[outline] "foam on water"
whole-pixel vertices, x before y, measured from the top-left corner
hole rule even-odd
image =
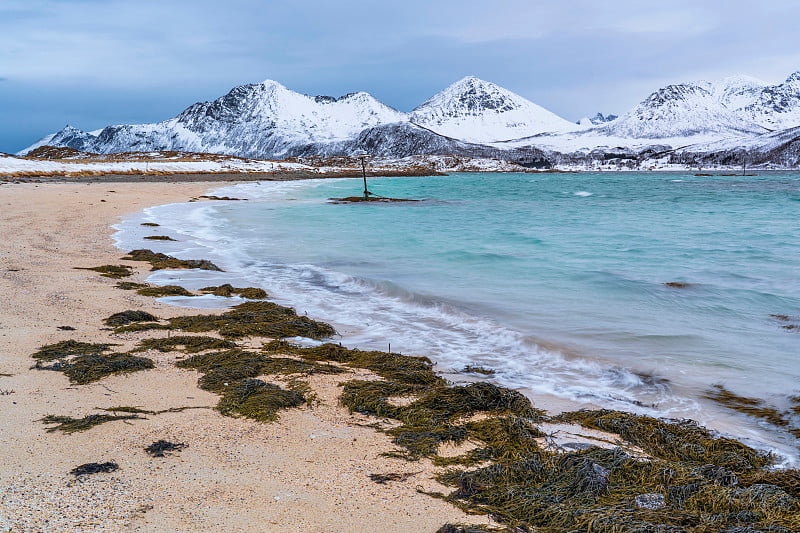
[[[591,185],[594,194],[574,187],[570,196],[583,207],[571,207],[561,187],[575,177],[555,175],[534,183],[525,175],[383,180],[379,181],[382,194],[434,199],[414,206],[329,206],[324,198],[345,195],[353,186],[349,180],[250,183],[218,189],[214,194],[248,198],[250,202],[209,202],[152,207],[116,226],[118,246],[127,249],[147,247],[183,258],[208,258],[227,272],[185,271],[155,273],[149,281],[195,288],[226,283],[264,287],[272,299],[334,325],[347,346],[398,351],[429,356],[444,369],[460,369],[471,363],[493,368],[500,384],[592,405],[661,416],[686,417],[779,451],[791,461],[796,457],[793,443],[765,426],[703,400],[700,393],[712,383],[748,382],[754,372],[765,385],[758,393],[784,392],[794,376],[774,375],[786,362],[788,342],[775,347],[762,362],[746,361],[729,350],[723,340],[752,319],[746,309],[800,309],[797,287],[785,287],[786,272],[779,271],[769,250],[770,242],[786,236],[765,232],[763,243],[726,242],[733,228],[711,226],[688,237],[696,241],[684,247],[671,236],[647,233],[651,211],[662,208],[670,218],[680,208],[696,218],[701,211],[695,190],[673,191],[662,187],[726,187],[682,176],[683,182],[647,175],[662,202],[678,201],[677,205],[645,205],[638,221],[624,211],[633,203],[626,195],[636,175],[603,175],[577,185]],[[686,272],[692,285],[681,291],[662,286],[670,269]],[[142,221],[158,222],[158,233],[173,236],[178,242],[142,241],[154,229],[140,226]],[[219,307],[226,300],[212,297],[206,301],[170,298],[176,305]],[[454,187],[456,178],[463,187],[495,191],[498,197],[475,197]],[[760,265],[754,269],[736,269],[730,265],[750,261]],[[677,230],[667,222],[662,229],[667,233]],[[598,194],[589,205],[579,199]],[[755,340],[741,352],[760,346]],[[698,328],[697,321],[714,319]],[[509,226],[498,214],[515,222]]]

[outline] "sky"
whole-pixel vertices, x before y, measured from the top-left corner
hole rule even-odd
[[[600,112],[622,114],[652,93],[666,84],[746,74],[777,84],[800,67],[800,3],[795,0],[712,0],[607,0],[405,0],[397,3],[360,0],[315,0],[291,1],[249,0],[0,0],[0,152],[14,153],[67,124],[89,131],[111,124],[155,122],[170,118],[195,102],[215,99],[237,85],[273,79],[300,93],[338,95],[364,90],[397,109],[408,111],[461,77],[472,74],[507,88],[572,121]]]

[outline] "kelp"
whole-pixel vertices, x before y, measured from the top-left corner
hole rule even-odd
[[[766,476],[772,457],[732,439],[721,437],[689,421],[672,421],[608,410],[571,412],[552,419],[533,407],[522,394],[485,382],[450,386],[435,373],[429,360],[387,353],[352,350],[331,343],[305,349],[282,341],[271,341],[262,348],[268,354],[287,353],[307,360],[373,370],[382,380],[355,379],[344,383],[340,402],[352,411],[396,422],[375,426],[391,436],[400,451],[385,454],[410,460],[428,457],[437,465],[454,467],[437,476],[440,482],[455,489],[450,494],[430,493],[450,502],[469,513],[489,514],[501,527],[444,525],[442,531],[511,531],[637,533],[796,531],[800,525],[797,491],[799,473]],[[606,450],[593,445],[579,451],[559,452],[543,449],[538,442],[545,434],[536,426],[539,421],[566,422],[608,432],[645,452],[643,456],[615,447]],[[439,454],[443,443],[473,445],[460,455],[448,457]]]
[[[133,414],[120,415],[98,414],[92,414],[79,419],[73,418],[68,416],[48,415],[39,420],[46,425],[53,425],[45,430],[49,433],[59,431],[66,433],[71,433],[85,431],[102,424],[109,422],[120,420],[127,420],[142,419],[143,417]]]
[[[155,350],[163,352],[180,351],[184,351],[188,353],[196,353],[208,350],[216,350],[236,348],[237,346],[233,341],[206,336],[190,336],[180,335],[162,338],[150,338],[141,340],[130,352],[141,352],[151,350]]]
[[[187,447],[188,445],[184,443],[174,443],[161,439],[145,447],[145,451],[152,457],[165,457],[173,453],[181,451]]]
[[[326,338],[335,334],[335,330],[327,323],[315,321],[305,316],[298,316],[294,309],[266,301],[242,303],[219,315],[200,315],[176,317],[169,320],[170,328],[194,333],[216,331],[223,337],[236,338],[255,336],[277,338],[300,336],[316,339]]]
[[[707,391],[704,395],[705,398],[710,399],[728,408],[754,417],[763,419],[779,427],[786,427],[790,425],[789,413],[784,414],[772,407],[765,406],[763,400],[736,395],[721,385],[715,385],[713,390]]]
[[[204,373],[198,380],[198,386],[202,389],[222,395],[216,409],[227,416],[243,416],[265,422],[276,421],[278,411],[285,408],[294,407],[313,400],[314,396],[307,384],[303,381],[295,378],[289,381],[286,390],[253,378],[263,375],[282,375],[291,376],[319,374],[337,374],[346,371],[336,366],[281,357],[271,357],[262,353],[236,349],[198,354],[176,362],[177,367],[194,369]]]
[[[109,350],[116,344],[104,343],[88,343],[72,340],[68,340],[40,347],[38,351],[32,354],[31,357],[40,361],[51,361],[68,358],[74,356],[100,354]]]
[[[148,240],[169,241],[175,241],[175,239],[169,236],[160,235],[156,235],[154,236],[145,236],[144,239]]]
[[[133,275],[133,271],[132,267],[124,265],[104,265],[96,267],[74,267],[75,269],[95,271],[108,278],[117,279]]]
[[[462,370],[462,372],[467,373],[475,373],[490,376],[496,374],[495,370],[480,366],[476,365],[466,365]]]
[[[345,371],[335,366],[309,362],[286,358],[269,357],[263,354],[237,349],[219,352],[196,355],[177,362],[178,367],[195,369],[205,374],[197,380],[200,388],[213,392],[221,393],[245,379],[254,378],[261,375],[296,374],[310,375],[315,374],[337,374]]]
[[[340,345],[328,343],[313,347],[303,348],[284,341],[275,341],[265,344],[263,348],[266,353],[283,353],[296,355],[310,361],[328,361],[343,364],[350,367],[368,369],[387,380],[400,382],[409,385],[434,386],[442,385],[446,382],[433,369],[433,363],[427,357],[409,356],[378,351],[368,351],[346,348]]]
[[[127,373],[154,368],[153,360],[124,353],[105,354],[110,350],[111,344],[86,343],[69,340],[41,347],[41,349],[30,356],[37,360],[33,368],[40,370],[62,371],[74,384],[85,384],[93,382],[112,374]],[[53,362],[45,366],[44,362]]]
[[[119,465],[112,461],[111,462],[97,463],[88,463],[80,465],[70,471],[71,474],[77,477],[99,473],[110,473],[119,469]]]
[[[768,455],[759,452],[733,439],[716,436],[706,429],[689,420],[669,421],[612,410],[582,410],[562,414],[558,418],[565,421],[577,422],[587,427],[620,435],[626,441],[640,448],[650,456],[669,461],[679,461],[697,465],[710,464],[741,470],[757,469],[772,463],[772,458]]]
[[[145,283],[129,282],[125,281],[123,282],[118,282],[114,287],[124,290],[137,290],[151,286]]]
[[[226,297],[230,297],[234,295],[238,295],[243,298],[250,299],[265,299],[269,295],[262,289],[253,287],[241,288],[234,287],[229,284],[222,284],[224,285],[205,287],[200,289],[201,292],[212,294],[216,296]]]
[[[245,379],[225,391],[217,406],[218,410],[224,415],[231,416],[240,416],[263,422],[271,422],[277,420],[279,410],[299,406],[305,403],[305,398],[300,392],[283,389],[277,385],[265,382],[258,379]]]
[[[125,374],[155,368],[154,363],[151,359],[129,355],[124,353],[119,354],[78,356],[65,363],[61,364],[59,368],[52,368],[52,370],[60,370],[69,378],[71,383],[78,384],[86,384],[97,381],[112,374]]]
[[[137,293],[144,296],[154,297],[177,296],[194,296],[194,294],[181,286],[173,285],[166,285],[164,286],[154,286],[138,289]]]
[[[138,310],[127,310],[122,312],[116,313],[107,318],[103,321],[105,325],[116,327],[130,324],[136,322],[141,322],[158,321],[159,318],[147,312]]]
[[[114,333],[120,334],[121,333],[128,333],[153,330],[171,330],[170,325],[162,324],[155,322],[138,322],[127,325],[114,328]]]
[[[157,253],[147,249],[138,249],[130,252],[123,260],[150,262],[152,270],[173,269],[199,269],[217,271],[221,271],[221,269],[208,260],[183,260],[161,253]]]

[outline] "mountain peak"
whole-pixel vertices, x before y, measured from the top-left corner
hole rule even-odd
[[[574,125],[528,100],[500,86],[473,76],[466,76],[434,95],[411,112],[411,121],[442,135],[472,142],[492,142],[526,137],[549,131],[563,131],[569,129],[575,129]]]
[[[787,78],[785,83],[790,84],[800,83],[800,71],[797,71],[793,73]]]
[[[697,83],[683,83],[666,86],[654,92],[631,111],[605,126],[600,128],[604,133],[626,138],[684,138],[699,135],[719,135],[764,133],[766,130],[736,115],[710,91],[714,88],[708,84],[704,87]]]

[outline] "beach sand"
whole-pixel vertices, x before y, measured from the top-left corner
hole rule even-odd
[[[183,201],[204,194],[219,183],[20,183],[0,185],[0,375],[0,406],[0,531],[349,531],[434,531],[446,522],[480,523],[486,518],[466,515],[447,503],[419,493],[418,489],[448,491],[430,479],[435,471],[428,461],[408,462],[379,455],[393,448],[388,436],[362,425],[373,421],[338,406],[339,382],[354,375],[312,377],[311,383],[321,400],[318,405],[282,411],[278,422],[270,424],[226,417],[208,408],[150,416],[143,420],[114,421],[77,434],[48,433],[40,419],[48,414],[81,417],[105,407],[125,405],[155,410],[186,406],[213,407],[219,397],[197,388],[197,372],[174,367],[175,354],[144,353],[156,361],[156,369],[109,377],[88,385],[70,385],[63,373],[33,370],[30,355],[42,345],[65,340],[118,343],[128,349],[142,334],[115,335],[103,327],[102,318],[127,309],[146,310],[162,317],[197,313],[114,288],[116,282],[91,271],[72,268],[125,263],[137,270],[131,281],[142,281],[150,271],[147,263],[119,261],[123,253],[112,245],[110,225],[123,216],[152,205]],[[76,480],[69,472],[78,464],[116,461],[121,469]],[[164,458],[150,458],[143,448],[159,439],[189,444],[183,451]],[[413,473],[407,481],[376,484],[368,476],[372,474]],[[76,331],[61,331],[57,326],[72,326]]]

